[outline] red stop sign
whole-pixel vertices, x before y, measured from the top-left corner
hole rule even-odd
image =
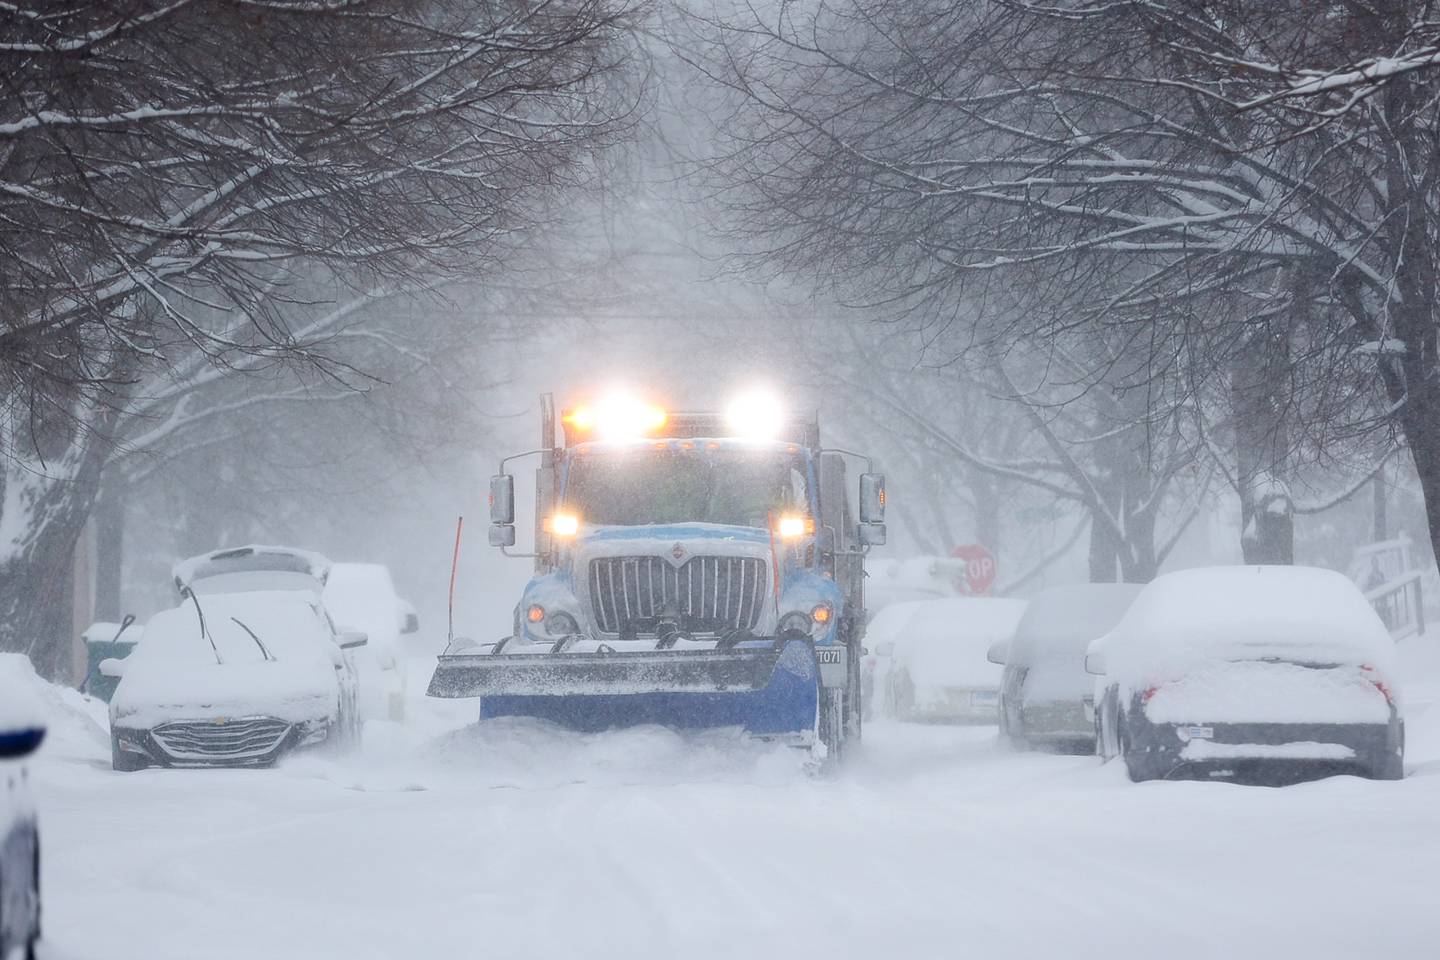
[[[984,545],[968,544],[955,547],[952,551],[952,556],[964,561],[964,591],[975,596],[987,594],[994,582],[997,574],[997,563],[992,553]]]

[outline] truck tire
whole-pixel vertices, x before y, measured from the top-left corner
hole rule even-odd
[[[821,687],[818,703],[817,733],[819,742],[825,747],[824,769],[831,770],[843,759],[846,735],[846,727],[845,690],[838,688],[827,688]]]

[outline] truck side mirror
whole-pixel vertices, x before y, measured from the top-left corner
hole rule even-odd
[[[859,512],[861,524],[883,524],[885,517],[886,496],[884,475],[876,473],[862,473],[860,477],[860,491]]]
[[[990,663],[998,665],[1005,665],[1008,659],[1010,642],[1007,640],[998,640],[991,644],[987,651],[987,659]]]
[[[489,544],[493,547],[512,547],[516,542],[516,532],[514,524],[497,524],[490,525],[488,534]]]
[[[515,520],[514,497],[514,477],[508,474],[501,474],[490,477],[489,500],[490,519],[492,524],[501,525],[513,525]]]
[[[887,531],[885,523],[860,523],[857,528],[858,540],[862,546],[872,546],[885,545]]]

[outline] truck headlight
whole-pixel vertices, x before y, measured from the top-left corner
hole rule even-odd
[[[553,612],[546,617],[544,623],[546,632],[552,636],[567,636],[581,633],[576,618],[565,612]]]

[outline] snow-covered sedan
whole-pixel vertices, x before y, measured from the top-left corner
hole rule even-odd
[[[1081,583],[1047,589],[1031,600],[1017,626],[1013,640],[996,642],[989,651],[990,662],[1004,665],[999,708],[1001,740],[1019,749],[1036,748],[1067,752],[1093,753],[1096,745],[1092,703],[1094,680],[1085,670],[1085,655],[1090,643],[1111,630],[1142,589],[1141,585],[1113,583]]]
[[[1194,569],[1163,575],[1146,586],[1114,629],[1091,644],[1086,669],[1101,676],[1096,708],[1101,755],[1123,758],[1132,780],[1189,777],[1288,782],[1345,771],[1383,780],[1402,778],[1404,733],[1393,642],[1376,613],[1353,582],[1333,571],[1287,566],[1237,566]]]
[[[269,765],[289,750],[325,743],[352,743],[359,734],[355,666],[349,651],[367,642],[363,634],[337,634],[317,598],[300,590],[188,594],[181,605],[155,615],[146,626],[143,641],[126,660],[104,660],[100,671],[121,678],[110,705],[113,767],[117,770],[134,770],[153,765],[172,767]]]
[[[901,720],[995,723],[1002,668],[986,660],[991,644],[1011,638],[1026,605],[1021,600],[989,598],[954,598],[918,602],[897,634],[892,662],[886,678],[887,713]]]
[[[28,789],[24,759],[38,747],[44,736],[43,712],[27,691],[24,679],[35,677],[27,659],[19,654],[0,654],[0,958],[10,958],[20,951],[28,959],[34,957],[34,946],[40,935],[39,840],[33,804]]]

